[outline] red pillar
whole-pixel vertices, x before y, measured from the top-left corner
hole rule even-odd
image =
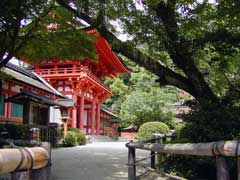
[[[95,104],[96,106],[95,101],[92,102],[91,113],[91,134],[95,134],[95,124],[94,126],[95,122]]]
[[[77,117],[76,113],[76,109],[75,106],[72,110],[72,116],[71,127],[76,128],[76,121]]]
[[[64,131],[64,139],[67,135],[67,121],[64,121],[63,125]]]
[[[97,113],[96,120],[96,134],[99,135],[100,133],[100,103],[97,104],[97,110],[96,108]]]
[[[72,110],[72,116],[71,127],[76,128],[77,116],[77,111],[75,106]],[[72,97],[74,102],[77,102],[77,97],[75,93],[73,93]]]
[[[79,126],[78,128],[81,130],[83,130],[83,126],[84,112],[84,97],[82,94],[81,98],[79,110],[80,114],[79,119],[79,124],[78,122]]]

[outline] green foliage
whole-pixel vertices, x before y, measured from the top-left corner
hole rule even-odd
[[[0,126],[0,132],[7,132],[6,136],[3,137],[7,138],[5,137],[12,139],[20,139],[29,140],[31,136],[30,129],[27,125],[18,123],[1,123]]]
[[[0,55],[0,67],[4,65],[8,61],[17,53],[19,49],[21,49],[30,37],[31,33],[34,31],[34,27],[38,24],[41,18],[49,11],[49,7],[52,1],[44,0],[23,0],[19,1],[15,0],[2,0],[0,3],[1,10],[0,11],[0,50],[1,48]],[[24,26],[30,22],[34,22],[32,28],[31,28],[24,32],[20,31]]]
[[[74,133],[74,134],[76,138],[77,144],[80,145],[85,145],[87,141],[85,133],[77,128],[68,128],[69,131],[68,132]]]
[[[174,129],[175,129],[174,135],[175,133],[176,138],[181,138],[180,135],[180,134],[182,130],[185,126],[185,124],[183,124],[179,123],[178,125],[177,123]]]
[[[72,147],[77,145],[77,133],[69,131],[67,132],[67,136],[64,138],[63,145],[67,147]]]
[[[113,89],[114,96],[109,99],[105,102],[105,105],[112,109],[121,119],[121,127],[127,127],[132,124],[138,127],[145,122],[152,121],[162,121],[168,124],[169,126],[174,127],[173,114],[170,104],[178,100],[177,93],[179,92],[175,88],[171,87],[160,88],[158,83],[156,82],[157,78],[156,76],[126,59],[124,59],[125,62],[132,70],[131,76],[127,75],[123,75],[119,76],[115,79],[104,79],[105,83]]]
[[[22,57],[28,60],[36,62],[47,59],[52,58],[57,58],[61,60],[76,59],[82,60],[88,58],[92,60],[96,60],[97,56],[95,52],[96,51],[95,47],[92,42],[96,40],[95,36],[89,34],[83,30],[80,29],[84,27],[70,12],[60,6],[54,6],[51,10],[47,16],[43,18],[43,19],[33,34],[32,33],[33,38],[29,39],[23,48],[18,52],[17,56]],[[32,25],[30,24],[21,30],[23,31],[28,28]]]
[[[165,172],[168,173],[181,177],[189,179],[209,179],[213,180],[216,179],[216,171],[215,162],[213,158],[206,157],[202,157],[175,155],[167,155],[159,154],[158,157],[159,164],[159,168]]]
[[[93,60],[97,60],[96,50],[93,43],[96,39],[96,37],[87,33],[80,28],[86,27],[79,20],[68,11],[62,7],[56,4],[55,0],[33,0],[14,1],[16,0],[8,1],[4,0],[0,2],[1,11],[0,16],[0,40],[1,44],[0,59],[0,67],[2,66],[14,56],[21,59],[33,62],[38,62],[43,60],[52,59],[68,60],[71,59],[78,59],[82,60],[86,58]]]
[[[150,121],[162,121],[166,123],[172,124],[173,117],[173,113],[167,109],[166,101],[164,101],[164,97],[166,97],[162,90],[158,91],[145,92],[140,90],[136,90],[129,94],[126,98],[121,107],[120,116],[122,120],[122,125],[125,127],[131,125],[129,124],[133,124],[135,125],[139,128],[143,123]]]
[[[230,106],[223,104],[220,106],[214,106],[204,109],[198,107],[195,111],[185,116],[184,118],[187,123],[180,131],[179,138],[187,138],[191,142],[208,142],[221,140],[228,139],[238,139],[240,136],[239,132],[240,124],[240,111],[239,107]]]
[[[148,122],[143,124],[142,124],[139,129],[137,136],[138,139],[141,140],[147,140],[151,139],[152,135],[155,133],[161,133],[165,134],[168,133],[169,129],[169,128],[165,123],[161,122]]]

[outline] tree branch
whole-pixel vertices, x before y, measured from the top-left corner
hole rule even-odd
[[[194,45],[197,47],[204,47],[205,44],[210,43],[225,43],[235,47],[240,48],[240,33],[236,33],[228,32],[227,30],[221,29],[216,30],[218,31],[213,32],[209,32],[204,35],[204,36],[194,40]]]
[[[186,75],[188,79],[191,83],[193,87],[192,88],[195,93],[195,98],[200,101],[206,101],[206,99],[210,99],[215,102],[218,102],[217,98],[214,94],[209,86],[206,81],[205,81],[203,76],[199,70],[196,66],[192,57],[193,56],[192,49],[192,44],[191,44],[185,40],[180,38],[178,35],[178,26],[176,20],[176,1],[174,0],[168,0],[167,3],[166,3],[162,1],[157,5],[155,9],[154,9],[157,15],[161,20],[162,21],[169,39],[169,48],[168,48],[170,56],[175,65],[179,68],[183,70],[183,71]]]
[[[8,54],[6,58],[1,57],[3,58],[0,61],[0,68],[5,66],[10,59],[25,45],[29,39],[30,36],[36,28],[41,20],[45,17],[47,16],[50,11],[54,6],[54,2],[49,8],[40,15],[39,16],[34,22],[33,25],[29,31],[25,34],[23,38],[19,43],[17,46],[16,43],[15,43],[18,37],[18,33],[20,28],[20,24],[17,28],[19,29],[17,30],[15,30],[15,36],[12,42],[12,47],[10,52],[8,52]]]
[[[73,8],[63,0],[57,0],[57,2],[71,12],[76,16],[81,19],[85,21],[92,26],[97,29],[106,40],[110,43],[113,50],[114,51],[122,54],[128,58],[135,62],[141,66],[145,67],[146,69],[155,74],[159,77],[159,82],[163,85],[172,85],[184,90],[192,94],[193,95],[195,95],[190,82],[188,79],[181,75],[164,66],[160,63],[148,56],[143,53],[139,50],[131,46],[127,42],[123,42],[120,40],[111,32],[104,26],[98,26],[98,23],[93,19],[86,14],[82,12],[79,12]]]

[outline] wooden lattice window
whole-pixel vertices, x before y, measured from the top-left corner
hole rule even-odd
[[[0,116],[4,116],[5,112],[4,114],[5,110],[5,106],[4,101],[5,95],[4,94],[0,94]]]
[[[23,105],[14,103],[12,103],[12,117],[21,118],[23,117]]]

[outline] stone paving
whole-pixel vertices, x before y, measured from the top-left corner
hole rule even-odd
[[[127,180],[127,158],[128,152],[125,146],[126,142],[105,142],[103,143],[97,143],[89,144],[85,146],[81,146],[70,148],[63,148],[53,149],[52,154],[52,180]],[[137,156],[143,157],[148,155],[150,153],[141,151],[137,151]]]

